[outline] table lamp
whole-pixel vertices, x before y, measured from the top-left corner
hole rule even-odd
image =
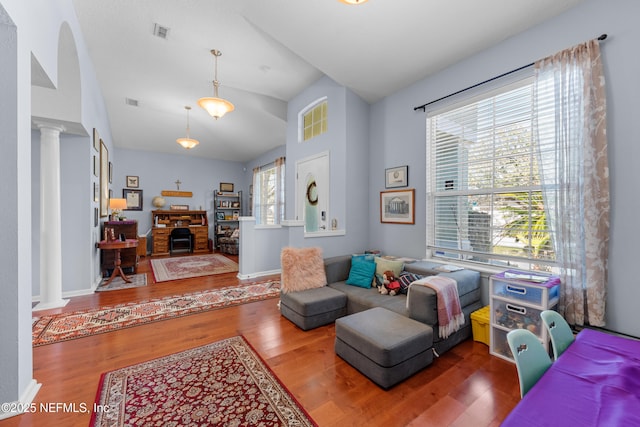
[[[111,198],[109,202],[109,207],[112,211],[112,215],[111,220],[115,220],[117,218],[115,217],[120,217],[121,211],[127,208],[127,203],[126,199],[122,198]]]

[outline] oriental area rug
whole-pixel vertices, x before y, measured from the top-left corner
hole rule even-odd
[[[238,264],[222,255],[216,254],[178,257],[153,259],[150,262],[154,277],[155,282],[160,282],[181,279],[205,276],[238,271]]]
[[[147,281],[146,274],[136,274],[127,276],[132,281],[126,282],[119,276],[115,277],[109,284],[105,284],[110,278],[104,278],[101,282],[99,286],[95,290],[95,292],[102,292],[116,290],[126,289],[138,287],[147,286]]]
[[[234,286],[174,296],[152,299],[136,303],[129,303],[61,314],[40,316],[33,319],[32,336],[33,347],[65,341],[136,326],[152,322],[228,307],[279,296],[280,284],[279,280],[268,280],[255,282]]]
[[[241,335],[210,344],[124,368],[104,373],[101,377],[94,407],[109,408],[104,411],[97,411],[92,414],[90,426],[251,426],[313,426],[317,425],[259,356]]]

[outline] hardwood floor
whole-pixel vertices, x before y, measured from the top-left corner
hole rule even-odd
[[[182,317],[60,343],[36,347],[33,352],[34,377],[42,386],[35,399],[35,404],[46,403],[53,411],[28,413],[0,421],[0,426],[88,426],[90,413],[66,411],[62,404],[92,408],[101,373],[205,344],[242,333],[280,379],[320,426],[497,426],[520,399],[515,365],[489,355],[487,345],[468,340],[433,361],[432,365],[388,391],[382,390],[337,356],[333,352],[334,326],[330,325],[304,332],[280,315],[275,298],[263,301]],[[65,308],[36,313],[47,314],[72,311],[240,284],[234,273],[154,284],[147,257],[142,259],[138,272],[147,274],[149,285],[141,288],[106,292],[73,298]]]

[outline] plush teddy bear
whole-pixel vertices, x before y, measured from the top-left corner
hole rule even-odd
[[[392,296],[399,294],[401,287],[399,281],[395,277],[393,271],[385,271],[382,276],[383,280],[383,284],[378,287],[378,291],[383,295],[387,295],[388,294]]]

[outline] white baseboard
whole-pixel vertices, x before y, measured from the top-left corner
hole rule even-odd
[[[94,281],[93,285],[88,289],[84,289],[73,291],[65,292],[61,293],[63,298],[68,298],[93,294],[101,282],[103,277],[98,276]],[[40,300],[40,295],[32,296],[32,302],[37,304]],[[37,311],[51,308],[56,308],[54,307],[45,307],[37,306],[33,309]],[[60,305],[55,307],[61,307]]]
[[[33,379],[32,379],[20,397],[19,401],[0,404],[3,410],[0,410],[0,420],[6,419],[18,415],[25,413],[31,406],[35,397],[41,386],[42,385]]]
[[[280,268],[275,270],[265,271],[246,274],[242,274],[238,273],[237,277],[241,280],[250,279],[266,276],[278,274],[282,273],[281,272]]]

